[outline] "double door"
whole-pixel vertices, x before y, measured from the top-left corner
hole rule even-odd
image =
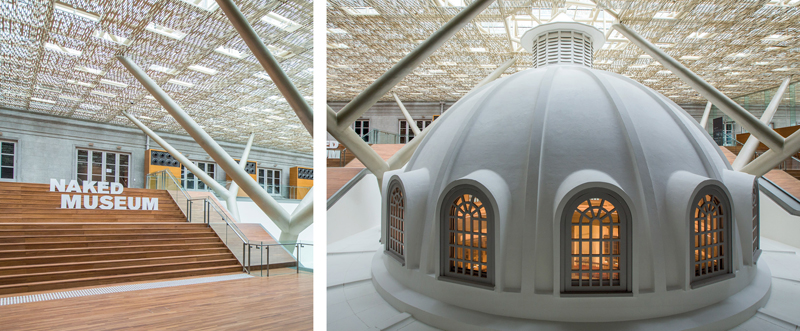
[[[77,149],[77,176],[78,182],[82,184],[85,180],[100,182],[113,182],[120,183],[125,187],[129,187],[130,155],[126,153],[121,153],[102,151],[81,149]]]

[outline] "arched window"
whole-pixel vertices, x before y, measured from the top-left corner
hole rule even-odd
[[[630,211],[620,196],[608,189],[592,188],[578,194],[566,204],[563,221],[562,235],[564,248],[562,263],[564,292],[630,292]]]
[[[730,273],[731,253],[731,209],[729,201],[725,193],[718,186],[706,186],[694,197],[691,211],[690,246],[692,259],[690,263],[692,285],[699,285],[695,282],[706,283],[706,280]]]
[[[396,181],[390,186],[388,200],[388,220],[387,235],[386,250],[402,260],[404,257],[404,244],[405,234],[404,229],[405,203],[405,198],[404,193],[399,183]]]
[[[442,205],[442,260],[442,276],[482,283],[494,284],[494,216],[492,207],[483,193],[474,188],[467,186],[461,186],[455,188],[448,193]]]
[[[753,211],[752,226],[753,228],[752,235],[753,260],[754,264],[760,254],[760,230],[759,191],[758,179],[755,180],[753,187],[752,206],[753,208],[752,213]]]

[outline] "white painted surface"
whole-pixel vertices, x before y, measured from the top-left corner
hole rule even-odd
[[[267,231],[277,240],[280,236],[281,232],[275,223],[271,221],[269,217],[252,201],[246,201],[238,200],[239,211],[242,219],[241,223],[261,223]],[[313,225],[307,228],[299,234],[298,241],[302,242],[313,243]],[[279,204],[290,214],[296,209],[299,204],[299,201],[293,202],[280,201]]]
[[[761,231],[761,235],[794,247],[800,247],[800,217],[790,214],[763,193],[760,193],[760,199]]]
[[[367,174],[357,183],[327,211],[327,217],[328,231],[327,236],[329,245],[364,230],[379,226],[380,222],[380,193],[376,177],[371,174]]]

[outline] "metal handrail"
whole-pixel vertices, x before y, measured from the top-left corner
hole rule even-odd
[[[795,201],[795,202],[800,203],[800,199],[799,201],[798,198],[794,196],[790,193],[786,191],[781,187],[766,177],[763,176],[758,179],[762,179],[766,181],[783,193],[785,194]]]
[[[191,199],[188,193],[181,183],[168,169],[166,169],[153,173],[156,174],[162,173],[164,174],[172,180],[179,189],[179,190],[184,196],[187,200]]]
[[[253,248],[260,249],[260,260],[261,262],[260,267],[260,271],[263,276],[264,266],[264,260],[263,256],[264,252],[264,247],[266,247],[267,255],[266,265],[267,277],[269,276],[269,248],[273,246],[281,246],[294,245],[297,250],[297,254],[295,259],[297,264],[296,267],[296,273],[299,273],[300,269],[300,248],[307,246],[313,246],[313,243],[306,243],[300,242],[290,243],[280,244],[282,243],[274,244],[264,244],[262,240],[261,242],[257,243],[248,244],[248,248]],[[248,265],[250,268],[252,254],[251,252],[248,259]]]
[[[215,202],[213,204],[209,198],[204,198],[205,201],[222,217],[223,221],[233,229],[235,234],[245,243],[249,244],[249,241],[246,236],[233,222],[229,222],[228,219],[222,211],[218,207]],[[210,217],[208,220],[210,221]]]

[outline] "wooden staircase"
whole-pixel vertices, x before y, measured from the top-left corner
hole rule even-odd
[[[150,197],[159,199],[159,211],[134,210],[72,209],[60,209],[61,192],[49,192],[49,184],[0,183],[0,295],[117,283],[236,272],[241,272],[242,268],[234,256],[212,229],[203,224],[189,224],[178,206],[166,191],[126,188],[121,195],[128,197]]]

